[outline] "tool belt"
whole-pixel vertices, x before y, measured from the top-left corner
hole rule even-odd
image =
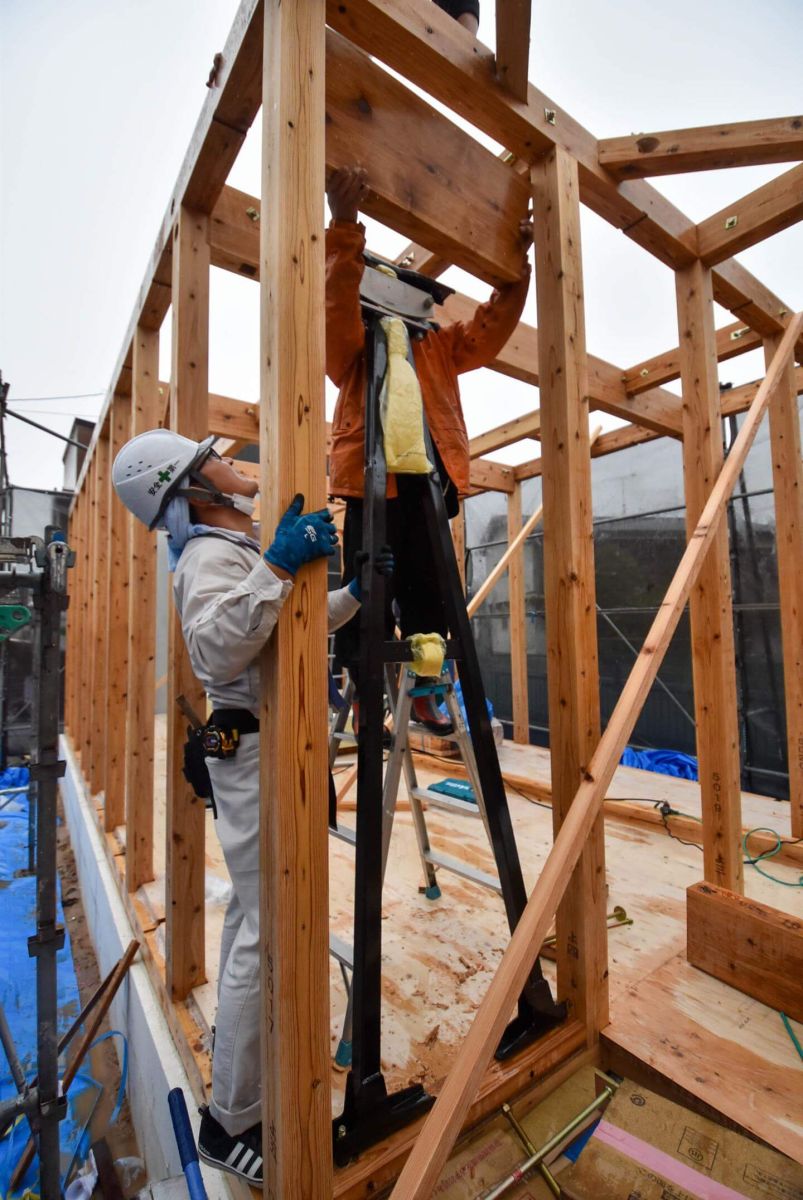
[[[217,812],[206,758],[227,759],[235,756],[242,735],[259,731],[259,721],[249,710],[233,709],[216,709],[207,723],[196,728],[187,726],[187,739],[184,745],[183,774],[198,798],[206,801],[206,807],[211,808],[216,819]]]

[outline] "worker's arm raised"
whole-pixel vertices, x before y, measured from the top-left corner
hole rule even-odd
[[[336,386],[341,386],[347,370],[364,349],[364,331],[360,308],[359,291],[364,265],[365,232],[363,226],[357,223],[360,202],[367,189],[365,172],[360,168],[348,168],[333,173],[326,191],[333,222],[326,231],[326,372]]]
[[[498,356],[518,325],[528,293],[531,271],[527,255],[532,241],[532,224],[528,218],[520,223],[520,235],[523,257],[521,276],[518,280],[494,291],[489,301],[477,308],[471,321],[459,322],[444,328],[442,336],[451,339],[451,354],[457,372],[462,373],[489,365]]]

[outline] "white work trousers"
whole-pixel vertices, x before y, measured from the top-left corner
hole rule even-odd
[[[222,932],[210,1113],[232,1137],[243,1132],[261,1120],[260,981],[259,937],[259,733],[244,734],[232,759],[206,759],[218,813],[215,824],[233,888]]]

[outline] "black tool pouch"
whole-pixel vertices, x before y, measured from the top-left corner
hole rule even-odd
[[[209,771],[205,760],[207,752],[204,745],[204,738],[206,731],[206,727],[195,728],[187,726],[187,739],[184,745],[184,757],[183,774],[197,797],[204,800],[207,808],[211,808],[216,819],[217,813]]]

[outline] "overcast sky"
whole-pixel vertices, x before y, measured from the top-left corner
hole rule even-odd
[[[109,383],[155,237],[206,92],[205,83],[214,53],[222,48],[238,4],[232,0],[0,0],[0,193],[0,368],[20,411],[66,434],[73,415],[96,416],[102,396],[22,402],[24,398],[103,393]],[[529,77],[598,137],[803,112],[803,2],[797,0],[681,0],[659,4],[646,0],[535,2]],[[624,367],[677,344],[673,273],[585,209],[583,239],[588,350]],[[212,271],[210,390],[250,400],[258,395],[258,289],[251,281]],[[788,168],[780,166],[694,174],[655,181],[660,189],[697,221]],[[471,435],[538,406],[537,391],[487,371],[463,378],[464,406]],[[743,254],[742,261],[793,309],[803,308],[803,227],[798,226]],[[7,427],[11,481],[28,487],[60,487],[63,444],[9,419]],[[229,179],[232,184],[256,194],[259,180],[259,129],[257,123]],[[738,384],[764,371],[759,351],[721,365],[721,378]],[[370,223],[369,245],[390,255],[406,241]],[[455,270],[445,279],[478,298],[488,295],[486,285]],[[480,40],[494,44],[493,4],[483,0]],[[532,442],[495,456],[511,463],[534,455]],[[163,373],[169,372],[169,337],[163,328]],[[718,310],[718,325],[733,318]],[[527,319],[536,323],[532,300]]]

